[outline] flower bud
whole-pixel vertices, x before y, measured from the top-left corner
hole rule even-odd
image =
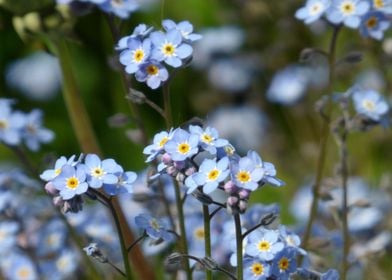
[[[246,210],[248,205],[247,201],[243,200],[240,200],[238,204],[238,206],[240,213],[244,213]]]
[[[233,181],[230,180],[224,184],[224,189],[226,193],[232,194],[236,192],[238,188],[237,187]]]
[[[45,191],[49,194],[53,196],[58,195],[59,191],[55,188],[52,182],[49,182],[45,184]]]
[[[189,167],[191,168],[187,168],[185,171],[185,175],[187,176],[190,176],[196,172],[196,168],[194,167]]]
[[[249,199],[250,194],[250,190],[245,189],[241,189],[238,193],[238,194],[240,198],[240,199],[245,200]]]
[[[164,154],[163,154],[161,159],[164,164],[168,165],[172,163],[171,157],[170,154],[166,153]]]

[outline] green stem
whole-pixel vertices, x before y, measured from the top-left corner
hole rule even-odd
[[[205,249],[205,257],[211,257],[211,239],[210,222],[210,218],[209,209],[208,205],[204,205],[203,203],[203,209],[204,225],[204,229]],[[206,269],[205,274],[206,272],[206,280],[212,280],[212,272],[213,271]]]
[[[237,279],[239,280],[243,280],[243,247],[242,230],[241,225],[240,214],[238,213],[234,214],[235,228],[236,237],[237,257]]]
[[[311,208],[309,217],[304,234],[302,247],[306,250],[308,246],[311,234],[312,228],[313,223],[316,217],[318,208],[318,203],[320,196],[321,181],[323,177],[323,173],[325,165],[328,145],[328,140],[330,132],[330,122],[332,111],[332,103],[331,96],[332,98],[333,89],[335,66],[335,62],[337,39],[341,26],[335,26],[333,32],[329,50],[329,72],[328,97],[326,112],[326,118],[323,123],[321,131],[320,149],[319,152],[317,167],[315,183],[313,187],[313,199],[311,204]],[[301,257],[299,262],[301,265],[302,259]]]
[[[169,129],[173,126],[172,116],[171,107],[170,93],[169,86],[169,82],[168,82],[164,84],[163,88],[163,92],[164,110],[165,114],[166,128]]]
[[[177,208],[180,231],[181,236],[180,237],[180,244],[181,248],[180,252],[183,254],[188,255],[187,235],[186,234],[185,221],[182,202],[180,189],[179,185],[177,181],[175,181],[174,184],[175,190],[176,204]],[[185,263],[185,269],[187,277],[188,280],[192,279],[192,273],[188,260],[186,260]]]

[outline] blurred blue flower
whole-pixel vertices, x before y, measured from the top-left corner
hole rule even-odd
[[[392,14],[392,0],[371,0],[373,9],[384,12],[385,13],[389,15]]]
[[[386,30],[390,27],[390,20],[383,12],[377,11],[370,11],[361,18],[361,24],[359,29],[362,36],[366,38],[371,37],[375,39],[380,40],[383,38],[384,32]]]
[[[352,28],[358,28],[360,24],[361,20],[361,16],[367,13],[370,7],[370,3],[365,0],[332,0],[330,7],[326,12],[326,16],[329,21],[334,24],[338,24],[342,23],[346,26]]]
[[[297,10],[295,16],[297,18],[304,21],[307,25],[319,19],[329,7],[331,1],[329,0],[307,0],[305,6]]]
[[[183,65],[182,60],[191,56],[193,51],[192,47],[187,44],[182,42],[182,36],[180,32],[176,29],[172,29],[166,33],[166,34],[160,31],[156,31],[151,33],[150,37],[153,43],[152,58],[160,62],[163,61],[167,64],[173,67],[177,68]]]
[[[112,13],[117,16],[123,19],[125,19],[129,17],[132,12],[136,11],[139,7],[138,1],[134,0],[107,0],[100,4],[99,3],[99,7],[104,11],[108,13]],[[94,0],[96,1],[103,2],[99,0],[98,0]]]
[[[13,111],[11,106],[12,102],[6,99],[0,98],[0,140],[6,144],[11,145],[18,145],[22,139],[21,131],[24,126],[26,121],[25,117],[21,112]]]
[[[60,175],[56,177],[53,181],[53,185],[54,185],[56,189],[60,191],[60,196],[65,200],[70,199],[77,195],[85,193],[88,189],[88,185],[86,181],[86,176],[84,168],[81,166],[74,167],[69,165],[64,165],[61,170]]]
[[[173,239],[173,234],[168,231],[170,229],[168,224],[164,220],[155,218],[148,214],[143,213],[135,217],[135,223],[137,227],[146,231],[146,234],[150,237],[157,240],[158,239],[162,239],[166,241],[172,241]]]
[[[35,100],[46,101],[53,97],[60,89],[62,81],[62,76],[59,64],[58,59],[52,55],[44,52],[36,52],[24,58],[20,59],[7,66],[6,73],[6,81],[9,87],[13,88],[19,91],[27,97]]]
[[[128,42],[131,38],[132,39],[143,41],[149,34],[153,29],[153,27],[150,27],[145,24],[138,24],[134,29],[132,34],[128,36],[123,37],[119,40],[115,49],[119,51],[122,50],[123,50],[129,47]]]
[[[248,236],[248,243],[245,249],[246,254],[253,257],[258,257],[262,261],[269,261],[274,259],[278,252],[280,252],[284,247],[284,243],[279,241],[279,235],[277,231],[271,230],[258,229],[251,232]]]
[[[268,278],[271,274],[270,266],[268,263],[260,261],[259,259],[246,257],[245,259],[244,257],[244,265],[243,263],[244,269],[244,279],[260,280],[264,280]]]
[[[40,147],[40,143],[48,143],[52,141],[55,135],[54,132],[42,126],[42,114],[43,114],[41,110],[36,109],[25,115],[25,122],[24,127],[22,133],[23,138],[26,145],[29,149],[33,151],[37,151]]]
[[[146,82],[149,87],[153,89],[154,89],[158,88],[161,84],[161,83],[166,81],[168,79],[169,75],[169,74],[166,68],[160,63],[156,61],[151,60],[141,65],[138,71],[136,72],[135,77],[137,81],[142,82]]]
[[[135,73],[139,70],[141,65],[146,62],[149,58],[151,49],[151,40],[148,38],[142,40],[134,38],[129,38],[127,41],[127,47],[121,53],[119,57],[119,62],[125,66],[125,71],[131,74]]]
[[[203,37],[199,34],[193,33],[193,25],[188,21],[182,21],[176,24],[173,20],[167,19],[166,19],[162,21],[162,25],[166,32],[168,32],[173,29],[178,30],[181,34],[184,42],[193,42],[201,39]]]
[[[42,257],[47,257],[51,254],[56,253],[63,249],[66,244],[66,238],[68,233],[64,224],[61,220],[57,219],[52,220],[47,222],[43,227],[39,229],[36,235],[37,240],[37,254]]]
[[[126,193],[132,193],[133,191],[133,183],[135,182],[137,178],[137,174],[134,172],[130,171],[124,172],[122,167],[120,165],[118,170],[115,174],[116,178],[116,183],[104,183],[103,188],[106,193],[110,195],[114,195]]]
[[[0,256],[2,259],[2,254],[8,253],[11,248],[17,243],[17,235],[19,231],[20,227],[20,226],[17,222],[13,221],[2,220],[0,223]]]
[[[33,263],[28,257],[19,253],[11,253],[4,262],[5,262],[5,268],[3,272],[6,279],[10,279],[15,280],[13,279],[34,280],[39,280],[38,275]]]
[[[389,105],[381,94],[376,91],[369,89],[365,89],[355,88],[353,90],[352,97],[355,109],[358,114],[362,116],[370,119],[376,122],[379,122],[385,116],[389,109]]]

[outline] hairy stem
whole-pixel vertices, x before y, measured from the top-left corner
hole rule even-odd
[[[237,279],[239,280],[243,280],[243,245],[242,230],[241,225],[240,214],[238,213],[234,214],[235,228],[236,239],[237,257]]]
[[[204,205],[203,203],[203,209],[204,225],[204,229],[205,249],[205,257],[211,257],[211,241],[210,222],[210,218],[209,209],[208,205]],[[211,270],[207,270],[205,271],[206,275],[206,280],[212,280],[212,272]]]

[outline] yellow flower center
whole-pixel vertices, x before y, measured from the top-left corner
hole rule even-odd
[[[190,147],[191,148],[189,144],[185,142],[186,143],[180,143],[177,148],[179,153],[184,154],[186,154],[190,151]]]
[[[54,172],[55,174],[57,177],[61,172],[61,168],[57,168],[57,170],[56,168]]]
[[[51,234],[47,237],[46,241],[47,245],[52,246],[56,245],[57,244],[59,240],[59,236],[55,234]]]
[[[66,182],[66,187],[71,188],[69,189],[74,189],[78,187],[79,183],[79,180],[75,177],[71,177],[67,179]]]
[[[161,227],[160,226],[157,220],[156,219],[152,219],[150,222],[150,225],[156,230],[157,230]]]
[[[133,51],[133,58],[134,62],[139,63],[144,59],[145,55],[144,51],[141,49],[135,49],[137,50]]]
[[[165,56],[173,56],[175,51],[175,46],[173,44],[169,43],[165,43],[162,47],[162,52],[163,52]]]
[[[20,278],[21,279],[28,279],[29,275],[30,277],[31,272],[29,268],[27,267],[22,267],[18,270],[17,274]]]
[[[98,167],[94,168],[91,171],[91,175],[94,177],[100,177],[104,175],[104,170],[102,168]]]
[[[207,175],[207,177],[209,181],[213,181],[217,179],[221,172],[221,171],[215,168],[214,169],[210,171]]]
[[[261,251],[269,251],[271,247],[271,244],[267,241],[260,241],[258,244],[258,249]]]
[[[368,110],[369,111],[373,111],[375,109],[375,105],[374,102],[373,102],[369,100],[364,100],[362,104],[364,108]]]
[[[0,129],[6,129],[8,126],[8,122],[5,120],[0,120]]]
[[[201,140],[206,143],[209,144],[213,141],[213,137],[212,136],[207,134],[203,134],[201,137]]]
[[[159,143],[159,147],[161,148],[166,144],[169,139],[168,137],[164,137]]]
[[[60,271],[66,268],[69,264],[69,259],[65,257],[62,257],[56,261],[56,265],[57,267]]]
[[[355,11],[355,5],[350,1],[346,1],[341,4],[340,9],[343,14],[347,16],[348,15],[350,15],[354,13]]]
[[[251,177],[249,171],[243,170],[242,170],[238,172],[236,176],[237,180],[242,183],[246,183],[250,181]]]
[[[309,13],[312,15],[318,14],[321,10],[323,6],[322,3],[314,3],[309,9]]]
[[[147,66],[146,72],[150,75],[154,75],[158,74],[159,70],[159,69],[156,65],[150,64],[152,65]]]
[[[384,7],[385,5],[384,1],[382,0],[374,0],[373,3],[375,8],[379,9]]]
[[[262,264],[260,263],[255,263],[251,266],[251,270],[254,276],[258,276],[263,274],[264,272],[264,268]]]
[[[279,269],[284,271],[288,269],[290,264],[289,260],[285,257],[284,257],[280,259],[279,264]]]
[[[197,239],[202,240],[204,240],[205,235],[204,228],[200,227],[198,228],[194,231],[194,235]]]
[[[370,17],[366,22],[366,26],[369,28],[373,28],[377,26],[378,21],[376,17]]]
[[[228,156],[232,156],[235,152],[235,148],[233,146],[229,145],[228,145],[224,147],[225,152]]]
[[[111,3],[113,6],[117,7],[121,7],[123,4],[123,0],[112,0]]]

